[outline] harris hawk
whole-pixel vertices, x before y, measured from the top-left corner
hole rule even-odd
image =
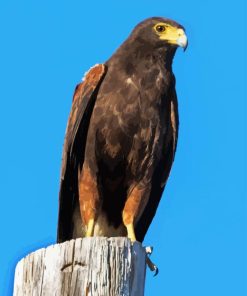
[[[59,214],[57,240],[61,242],[74,238],[96,236],[126,236],[133,241],[137,240],[142,242],[156,211],[173,163],[177,143],[178,131],[178,106],[175,88],[175,79],[172,69],[172,63],[176,50],[179,46],[187,49],[187,39],[184,28],[174,21],[159,17],[154,17],[145,20],[137,25],[127,39],[106,63],[96,65],[85,74],[84,81],[76,87],[67,126],[63,151],[59,203]]]

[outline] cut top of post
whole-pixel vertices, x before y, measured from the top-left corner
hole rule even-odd
[[[38,295],[47,296],[55,295],[60,296],[64,295],[111,296],[143,296],[144,292],[146,265],[146,251],[138,241],[132,245],[129,239],[124,237],[109,238],[101,237],[94,237],[92,238],[81,238],[50,246],[45,249],[40,249],[24,258],[17,264],[15,275],[14,292],[14,296],[34,296]]]

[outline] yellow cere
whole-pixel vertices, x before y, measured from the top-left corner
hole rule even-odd
[[[183,44],[180,44],[179,40],[183,39],[183,40],[187,42],[187,38],[183,29],[175,27],[174,27],[166,23],[161,22],[157,24],[153,27],[153,28],[155,32],[159,37],[162,40],[164,40],[171,44],[175,44],[184,47]]]

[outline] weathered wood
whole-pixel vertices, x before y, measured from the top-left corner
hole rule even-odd
[[[17,264],[15,273],[14,296],[66,296],[71,295],[75,296],[79,295],[92,296],[144,296],[144,289],[146,265],[146,253],[144,248],[137,242],[131,245],[129,239],[120,237],[112,238],[95,237],[72,240],[61,244],[52,245],[45,249],[41,249],[31,254],[24,258]]]

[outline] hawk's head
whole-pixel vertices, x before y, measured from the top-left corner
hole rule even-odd
[[[175,48],[179,46],[185,49],[187,48],[188,43],[184,28],[177,23],[171,20],[165,18],[159,17],[154,17],[145,20],[137,25],[132,32],[131,36],[137,39],[141,42],[145,42],[151,44],[155,47],[161,47],[165,44],[170,47]]]

